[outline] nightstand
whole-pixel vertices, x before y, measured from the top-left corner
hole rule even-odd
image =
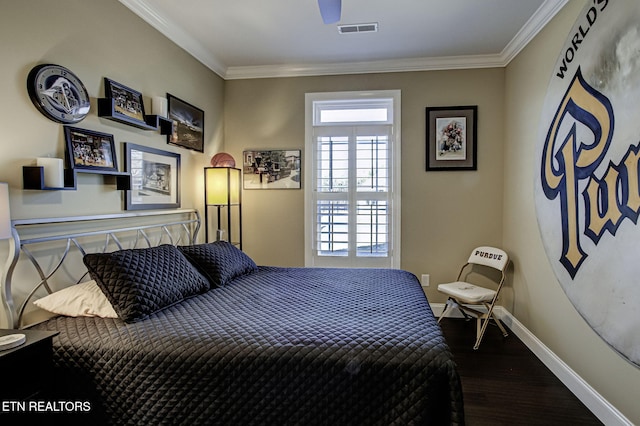
[[[26,335],[26,342],[17,347],[0,351],[0,371],[6,377],[12,377],[12,380],[3,380],[3,384],[0,388],[0,400],[10,400],[15,401],[42,398],[50,389],[52,382],[52,340],[59,332],[54,332],[35,330],[8,330],[0,329],[0,336],[18,333]]]

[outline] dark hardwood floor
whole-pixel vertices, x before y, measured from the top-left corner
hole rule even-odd
[[[505,339],[498,328],[493,324],[489,326],[478,351],[472,349],[475,339],[475,320],[469,321],[462,319],[446,318],[440,324],[446,339],[454,355],[462,382],[466,422],[467,426],[528,425],[572,425],[603,425],[523,343],[512,332]]]

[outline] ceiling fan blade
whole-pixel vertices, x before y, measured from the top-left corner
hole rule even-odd
[[[341,0],[318,0],[319,7],[324,24],[330,24],[337,23],[341,18]]]

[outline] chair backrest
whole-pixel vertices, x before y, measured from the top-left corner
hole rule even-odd
[[[468,260],[468,264],[477,264],[493,268],[503,272],[509,262],[509,258],[506,252],[497,248],[485,246],[475,248],[472,252]]]

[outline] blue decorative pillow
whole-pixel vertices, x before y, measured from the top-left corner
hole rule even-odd
[[[242,251],[229,242],[223,241],[216,241],[218,242],[187,246],[179,246],[178,248],[185,256],[198,270],[203,275],[208,279],[212,287],[222,286],[236,277],[255,271],[258,269],[254,261]]]
[[[151,248],[122,250],[110,253],[90,254],[85,255],[83,260],[90,274],[109,300],[120,318],[127,322],[134,322],[145,318],[154,313],[194,295],[206,292],[211,287],[207,281],[181,253],[177,248],[170,244]]]

